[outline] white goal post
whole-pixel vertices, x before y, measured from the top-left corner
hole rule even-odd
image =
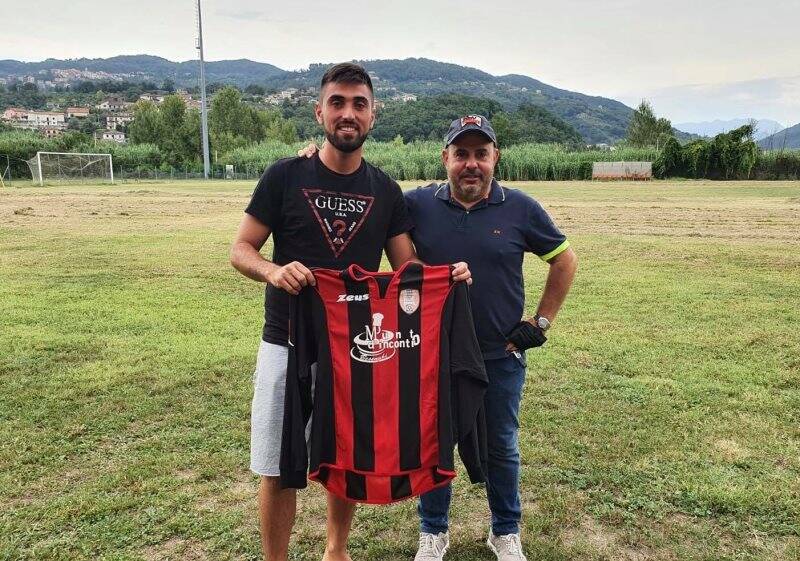
[[[51,179],[65,181],[75,181],[98,180],[114,182],[112,154],[82,153],[37,152],[36,156],[27,161],[34,182],[43,187],[45,179]]]

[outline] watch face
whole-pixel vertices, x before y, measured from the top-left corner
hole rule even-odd
[[[550,322],[544,317],[541,316],[537,318],[537,324],[539,328],[545,331],[550,328]]]

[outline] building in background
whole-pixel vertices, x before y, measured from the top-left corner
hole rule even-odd
[[[65,111],[66,117],[67,119],[76,118],[87,118],[90,113],[90,109],[87,107],[68,107]]]
[[[118,130],[122,127],[133,121],[133,116],[129,113],[117,113],[117,114],[106,115],[106,128],[109,130]]]
[[[123,144],[127,143],[127,139],[125,133],[120,131],[112,130],[106,130],[104,131],[98,131],[95,136],[96,140],[111,141]]]

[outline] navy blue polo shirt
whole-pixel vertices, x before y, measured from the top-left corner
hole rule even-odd
[[[518,190],[503,187],[493,180],[489,196],[467,210],[450,196],[450,184],[433,184],[407,191],[405,197],[414,226],[410,233],[420,259],[428,264],[446,264],[463,261],[468,263],[473,279],[470,296],[477,337],[485,360],[506,357],[506,336],[522,318],[524,307],[524,283],[522,271],[524,252],[531,252],[546,261],[565,250],[570,244],[540,204],[531,197]]]

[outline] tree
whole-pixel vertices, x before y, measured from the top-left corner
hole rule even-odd
[[[158,109],[161,125],[162,135],[162,139],[157,143],[162,152],[170,159],[170,163],[176,164],[192,157],[191,151],[184,145],[183,130],[186,114],[186,106],[184,100],[180,97],[176,95],[171,95],[165,97],[163,102]]]
[[[133,121],[129,124],[130,138],[132,143],[141,144],[148,143],[158,145],[163,136],[163,128],[162,123],[158,109],[152,102],[146,101],[140,101],[135,105],[133,113]]]
[[[265,87],[255,84],[250,84],[244,89],[245,93],[252,95],[265,95]]]
[[[499,147],[502,148],[515,144],[516,140],[512,127],[511,122],[507,114],[501,112],[492,119],[492,124],[498,140]]]
[[[97,91],[97,87],[94,82],[90,81],[82,81],[73,87],[73,90],[79,93],[93,93]]]
[[[278,111],[260,111],[244,103],[241,98],[241,93],[235,87],[227,86],[221,90],[213,97],[209,114],[209,134],[211,142],[220,153],[224,153],[252,142],[258,142],[268,138],[272,138],[286,142],[294,142],[297,138],[297,133],[294,124],[284,119]]]
[[[583,138],[571,125],[539,106],[525,103],[509,115],[510,138],[506,145],[517,143],[556,143],[574,146],[583,144]]]
[[[175,82],[170,78],[165,78],[162,84],[161,89],[167,92],[171,93],[175,92]]]
[[[670,121],[664,118],[657,118],[650,103],[646,100],[643,100],[634,113],[628,128],[626,140],[633,146],[638,147],[658,147],[663,146],[667,139],[674,136],[672,126]]]

